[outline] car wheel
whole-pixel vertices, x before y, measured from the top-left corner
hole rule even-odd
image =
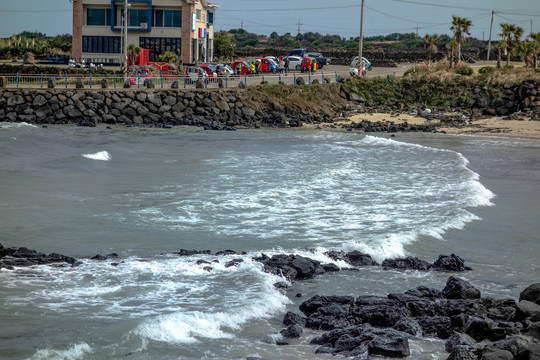
[[[371,66],[367,69],[370,71],[374,68]]]
[[[297,65],[296,68],[296,70],[301,70],[301,65]]]

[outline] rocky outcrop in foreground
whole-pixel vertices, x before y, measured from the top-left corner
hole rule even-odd
[[[540,358],[540,283],[531,285],[520,294],[518,304],[513,300],[496,300],[489,297],[481,297],[480,291],[463,279],[451,276],[442,291],[422,286],[399,294],[390,294],[385,297],[371,296],[324,296],[316,295],[301,304],[299,308],[303,315],[290,312],[285,315],[283,324],[287,327],[280,332],[283,338],[278,344],[286,345],[294,338],[301,336],[303,328],[329,331],[311,340],[311,344],[317,346],[315,353],[339,354],[357,359],[368,359],[376,355],[395,358],[411,356],[409,341],[423,337],[433,337],[445,340],[445,350],[449,353],[448,360],[531,360]]]

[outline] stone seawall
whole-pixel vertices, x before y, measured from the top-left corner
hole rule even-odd
[[[225,130],[237,127],[292,127],[301,126],[302,122],[318,123],[331,120],[337,107],[330,106],[321,112],[312,109],[277,103],[268,99],[250,99],[246,91],[238,90],[210,90],[188,91],[141,90],[87,91],[45,90],[0,90],[0,121],[25,122],[36,124],[74,124],[82,126],[96,126],[100,124],[155,126],[159,127],[180,125],[201,126],[206,129]]]

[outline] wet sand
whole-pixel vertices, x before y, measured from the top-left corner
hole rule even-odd
[[[499,136],[535,139],[540,139],[540,121],[532,121],[528,119],[522,120],[506,120],[502,117],[493,117],[489,118],[469,121],[466,125],[453,127],[444,126],[438,127],[438,131],[443,131],[449,134],[472,135]],[[370,114],[366,113],[352,116],[345,120],[336,121],[334,124],[340,129],[342,125],[346,125],[352,122],[358,122],[365,120],[372,122],[383,121],[391,121],[398,125],[407,122],[411,125],[430,124],[439,124],[439,120],[430,120],[411,114],[402,114],[396,115],[385,113],[376,113]],[[303,124],[307,128],[315,128],[321,125],[317,124]]]

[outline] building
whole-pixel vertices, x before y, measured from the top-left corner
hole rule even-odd
[[[204,0],[128,0],[127,35],[127,45],[133,44],[141,48],[150,49],[150,62],[159,61],[159,56],[167,51],[173,51],[186,63],[203,62],[213,58],[214,22],[217,5]],[[124,16],[125,0],[73,0],[73,33],[72,56],[73,60],[97,63],[112,63],[123,64],[125,59],[123,52],[124,30]]]

